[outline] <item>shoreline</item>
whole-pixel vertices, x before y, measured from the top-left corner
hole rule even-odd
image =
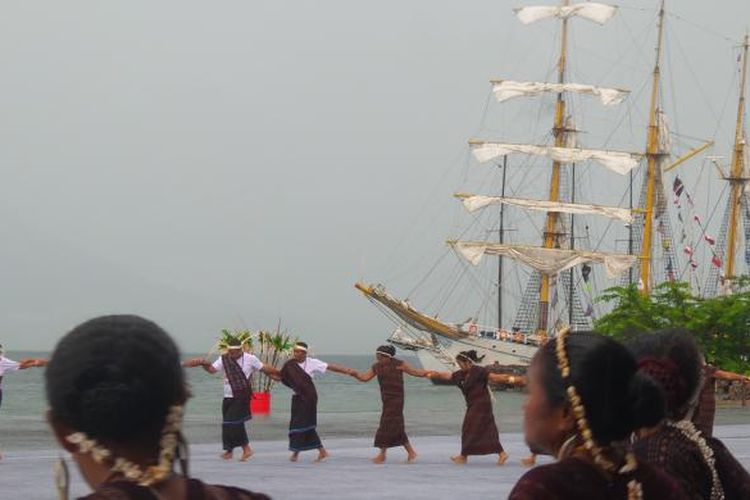
[[[495,466],[495,456],[471,457],[468,465],[461,466],[450,463],[449,457],[459,449],[461,436],[415,436],[412,441],[419,454],[416,464],[404,464],[405,452],[401,449],[390,449],[386,465],[373,465],[369,459],[376,454],[370,438],[324,438],[324,444],[332,456],[323,464],[312,463],[315,453],[303,453],[298,463],[288,462],[287,441],[278,440],[253,442],[254,456],[247,462],[219,460],[219,443],[190,445],[190,468],[193,476],[211,483],[232,485],[266,493],[277,499],[319,499],[336,497],[365,499],[386,498],[432,499],[455,498],[457,492],[468,498],[502,498],[508,495],[516,482],[528,469],[518,462],[528,453],[521,433],[501,433],[501,441],[511,457],[503,467]],[[53,482],[53,466],[62,452],[48,449],[28,451],[6,451],[0,465],[0,490],[28,500],[56,498]],[[750,468],[750,424],[716,426],[715,433],[745,467]],[[73,461],[66,456],[71,474],[71,498],[85,494],[89,491],[80,477]],[[550,457],[540,457],[539,464],[550,463]]]

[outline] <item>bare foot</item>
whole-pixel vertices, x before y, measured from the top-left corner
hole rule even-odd
[[[410,452],[412,453],[408,453],[406,463],[413,463],[417,458],[417,453],[415,452]]]
[[[253,453],[252,449],[248,446],[248,447],[243,449],[243,453],[239,461],[247,461],[253,454]]]
[[[497,462],[497,465],[502,466],[500,465],[504,465],[508,458],[508,454],[504,451],[499,454]]]
[[[385,462],[386,458],[384,454],[380,453],[370,460],[375,464],[381,464]]]
[[[324,448],[320,448],[319,451],[318,456],[314,461],[314,463],[321,463],[325,461],[329,456],[329,454]]]
[[[224,460],[231,460],[232,458],[232,451],[225,451],[219,456]]]
[[[292,462],[298,462],[299,452],[293,452],[290,457],[289,460]]]
[[[532,466],[536,464],[536,455],[532,454],[527,457],[521,459],[521,464],[528,467]]]
[[[466,464],[467,462],[467,457],[463,455],[457,455],[452,457],[451,458],[451,459],[454,463],[459,464]]]

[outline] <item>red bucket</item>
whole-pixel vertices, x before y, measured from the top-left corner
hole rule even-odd
[[[253,393],[252,397],[250,401],[250,410],[252,414],[271,414],[271,396],[270,392],[260,392],[258,393]]]

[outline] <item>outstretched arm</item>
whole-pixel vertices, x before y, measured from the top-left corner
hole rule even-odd
[[[426,377],[430,379],[437,379],[447,381],[451,381],[452,379],[452,373],[450,372],[428,371],[426,373]]]
[[[281,372],[275,367],[267,364],[262,367],[260,371],[264,373],[270,378],[277,381],[281,381]]]
[[[518,386],[526,386],[526,377],[524,376],[503,374],[493,373],[488,373],[488,380],[493,383],[500,383],[513,385]]]
[[[190,368],[201,367],[207,372],[212,374],[218,371],[206,358],[193,358],[187,360],[182,363],[183,367]]]
[[[746,384],[750,383],[750,377],[736,373],[722,370],[717,368],[714,373],[714,377],[721,380],[730,381],[738,381]]]
[[[362,382],[367,382],[373,379],[376,375],[372,368],[370,368],[366,371],[361,373],[356,371],[354,371],[351,375],[358,380]]]
[[[352,376],[356,371],[351,368],[346,367],[336,364],[332,363],[328,363],[327,370],[333,371],[333,372]]]
[[[423,369],[418,369],[413,367],[407,363],[403,362],[400,367],[403,372],[415,377],[428,377],[428,371]]]
[[[48,360],[39,358],[28,358],[19,360],[19,370],[21,370],[33,367],[43,367],[48,364]]]

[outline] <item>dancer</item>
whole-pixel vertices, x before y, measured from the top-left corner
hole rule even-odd
[[[308,345],[304,342],[297,342],[293,349],[293,358],[288,360],[281,369],[279,378],[282,383],[293,390],[289,431],[289,448],[292,453],[289,461],[296,462],[301,451],[317,449],[318,455],[314,462],[323,462],[329,455],[322,443],[316,431],[317,423],[317,405],[318,397],[313,378],[314,374],[322,374],[329,370],[333,372],[349,375],[356,373],[353,369],[322,361],[308,356]]]
[[[238,447],[242,448],[242,454],[239,461],[246,461],[253,455],[245,423],[252,418],[249,406],[252,395],[252,391],[250,379],[254,373],[260,371],[270,375],[278,376],[279,372],[276,368],[264,364],[254,355],[243,350],[247,347],[247,340],[231,334],[225,334],[226,349],[224,353],[212,363],[204,358],[194,358],[183,362],[183,366],[191,368],[196,367],[201,367],[207,372],[212,374],[222,371],[224,375],[224,397],[222,403],[222,439],[223,451],[220,457],[225,460],[232,460],[234,448]]]
[[[750,384],[750,377],[720,369],[712,365],[708,364],[704,362],[702,372],[702,383],[696,407],[691,418],[692,421],[705,437],[712,437],[716,407],[716,381],[720,380],[734,382],[740,382],[744,384]]]
[[[509,500],[535,500],[539,499],[562,500],[585,499],[636,500],[644,499],[681,500],[686,498],[675,481],[658,468],[639,462],[627,449],[627,440],[636,427],[662,418],[663,413],[662,396],[657,386],[647,377],[638,374],[635,360],[621,344],[609,338],[591,333],[570,334],[565,328],[551,341],[542,346],[532,360],[528,373],[528,397],[524,406],[524,429],[526,441],[533,451],[556,456],[558,462],[537,467],[525,473],[510,493]]]
[[[368,382],[377,376],[380,389],[382,404],[382,409],[379,426],[374,439],[374,446],[379,449],[379,453],[372,459],[372,463],[379,464],[385,462],[387,448],[403,446],[407,452],[407,462],[411,463],[418,457],[405,432],[403,411],[404,401],[403,373],[418,377],[426,377],[427,371],[413,368],[407,363],[394,357],[397,350],[391,345],[382,345],[376,349],[376,362],[364,373],[355,372],[351,375],[361,382]]]
[[[3,394],[2,387],[3,374],[33,367],[39,367],[46,366],[47,361],[43,359],[32,358],[22,359],[19,361],[12,360],[4,356],[4,348],[0,343],[0,408],[2,405]],[[0,452],[0,459],[2,459],[2,455]]]
[[[666,419],[638,429],[634,450],[639,458],[661,467],[678,481],[684,490],[691,498],[718,499],[750,499],[750,475],[717,438],[705,436],[694,426],[689,417],[695,405],[700,385],[703,360],[699,348],[688,331],[673,329],[637,336],[627,344],[638,362],[641,371],[652,377],[663,389],[666,402]]]
[[[82,477],[95,492],[82,498],[93,500],[178,500],[198,498],[206,500],[232,499],[237,500],[267,499],[267,496],[228,486],[208,485],[186,476],[187,464],[186,444],[182,434],[182,416],[188,393],[177,347],[167,333],[151,321],[135,316],[118,315],[95,318],[78,326],[62,338],[56,347],[45,374],[46,391],[49,407],[48,419],[60,446],[69,452],[77,464]],[[61,497],[66,498],[67,484],[59,484]],[[182,475],[174,472],[174,461],[181,463]]]
[[[431,379],[436,378],[455,383],[461,390],[465,398],[467,407],[462,427],[462,448],[460,454],[450,458],[455,464],[466,464],[469,455],[477,455],[498,454],[497,465],[503,465],[509,456],[504,450],[500,442],[497,428],[494,418],[491,398],[487,382],[503,383],[511,385],[523,385],[526,377],[513,375],[491,373],[484,367],[477,365],[484,357],[478,357],[475,350],[460,352],[456,358],[460,369],[452,373],[431,371],[426,375]]]

